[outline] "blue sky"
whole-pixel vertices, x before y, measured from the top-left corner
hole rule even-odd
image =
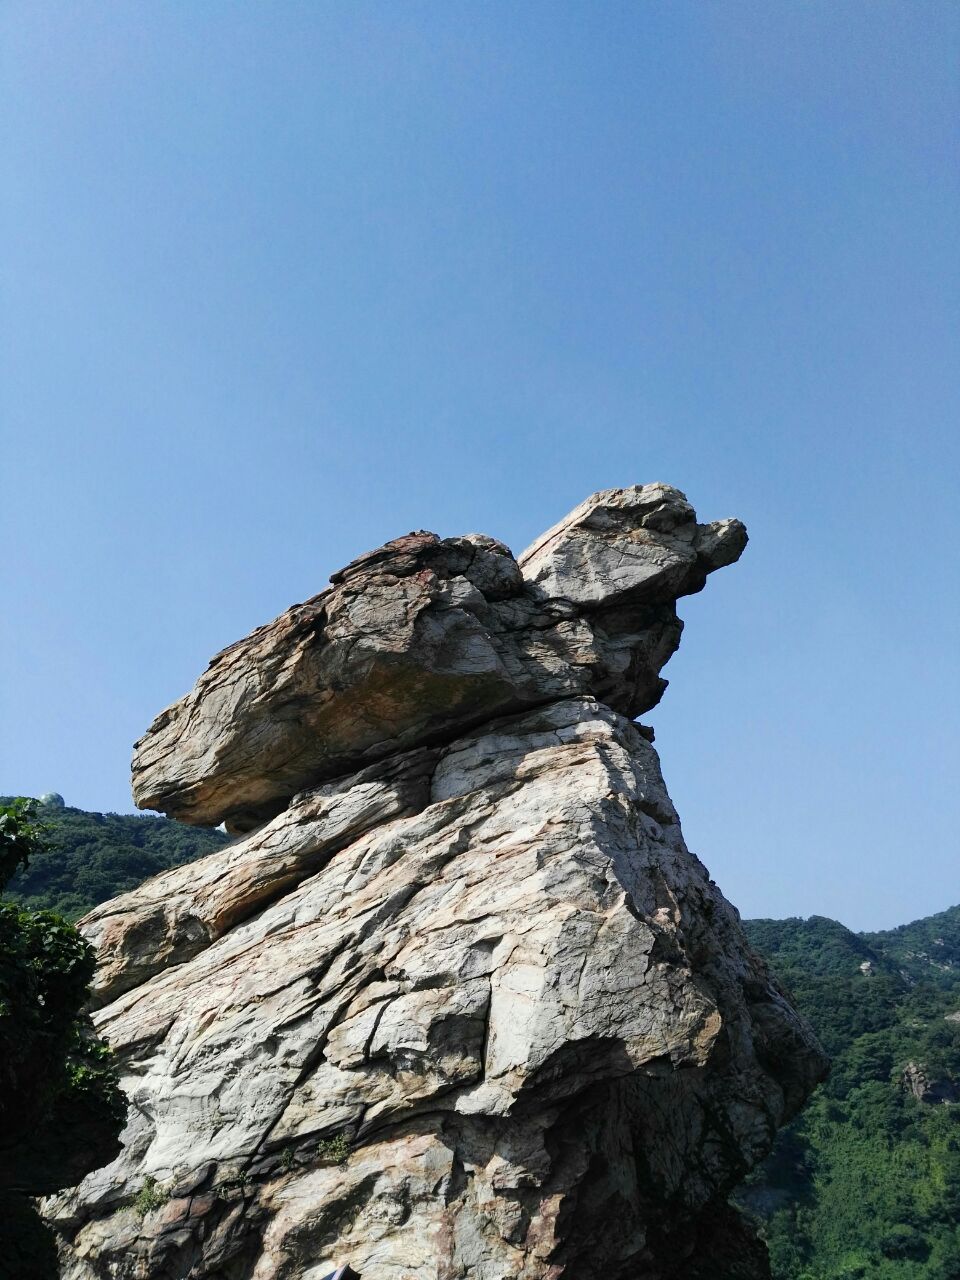
[[[0,12],[4,278],[0,392],[6,468],[0,518],[8,575],[0,628],[4,677],[0,792],[62,791],[69,804],[129,811],[129,746],[161,708],[187,690],[214,652],[318,589],[350,557],[410,528],[494,533],[518,550],[595,488],[658,480],[683,488],[704,519],[738,514],[751,530],[747,553],[680,608],[688,626],[663,704],[649,716],[689,843],[745,915],[831,914],[858,928],[887,927],[960,901],[958,510],[960,6],[935,0],[748,0],[605,3],[191,0],[84,4],[8,0]]]

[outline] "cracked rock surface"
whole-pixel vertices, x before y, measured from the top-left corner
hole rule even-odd
[[[516,561],[503,544],[479,534],[440,540],[434,533],[411,533],[361,557],[331,577],[332,586],[216,656],[191,693],[163,712],[135,747],[132,787],[137,804],[191,823],[213,825],[226,821],[229,830],[241,834],[280,812],[297,791],[415,745],[446,740],[497,715],[588,692],[632,718],[655,706],[666,686],[658,673],[680,642],[675,599],[701,589],[709,571],[740,556],[747,535],[738,520],[700,526],[683,494],[662,484],[597,493]]]
[[[648,732],[631,720],[661,696],[660,670],[680,638],[674,602],[741,553],[746,533],[735,520],[703,526],[678,490],[654,484],[596,494],[516,560],[492,538],[410,534],[354,562],[322,593],[219,655],[191,693],[160,716],[135,750],[137,801],[199,823],[227,819],[242,838],[196,863],[167,872],[90,913],[81,928],[99,949],[95,1022],[121,1059],[132,1107],[121,1156],[45,1207],[61,1241],[63,1280],[321,1280],[346,1262],[365,1280],[662,1280],[726,1275],[756,1280],[767,1274],[764,1251],[726,1202],[727,1192],[770,1147],[775,1130],[799,1108],[826,1067],[816,1040],[746,944],[737,916],[684,842]]]

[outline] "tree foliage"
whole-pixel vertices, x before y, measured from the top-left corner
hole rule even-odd
[[[51,1244],[27,1198],[47,1194],[71,1185],[115,1155],[126,1109],[109,1049],[95,1035],[83,1010],[94,965],[93,950],[72,926],[53,912],[26,910],[13,902],[0,902],[0,1215],[0,1275],[23,1280],[45,1280],[56,1275]],[[19,868],[31,866],[34,855],[43,854],[46,837],[34,802],[19,800],[0,805],[0,887]]]
[[[38,801],[20,796],[0,804],[0,888],[7,884],[20,868],[27,869],[32,855],[45,851],[46,845],[46,827],[38,820]]]
[[[744,922],[752,943],[764,952],[833,1057],[832,1073],[801,1116],[780,1135],[769,1161],[753,1175],[740,1197],[742,1205],[759,1217],[769,1245],[775,1280],[959,1280],[960,1266],[960,1106],[919,1100],[903,1085],[902,1074],[907,1062],[922,1063],[930,1079],[960,1084],[960,1022],[948,1017],[960,1009],[960,971],[952,966],[951,946],[960,940],[960,907],[887,933],[858,935],[827,919]]]

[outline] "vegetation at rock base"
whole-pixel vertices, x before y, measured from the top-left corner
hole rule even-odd
[[[960,1105],[917,1098],[902,1079],[907,1063],[921,1064],[928,1080],[944,1087],[949,1097],[960,1082],[960,1018],[950,1017],[960,1011],[960,907],[888,932],[857,935],[827,918],[745,921],[752,944],[765,954],[834,1059],[832,1072],[800,1117],[780,1134],[771,1157],[735,1198],[762,1222],[776,1280],[958,1280],[960,1276]]]
[[[73,927],[54,912],[26,910],[14,902],[0,901],[0,1070],[4,1086],[0,1094],[0,1275],[23,1280],[44,1280],[57,1274],[52,1244],[28,1198],[48,1194],[71,1185],[115,1155],[126,1109],[109,1048],[96,1038],[83,1009],[94,968],[94,952]],[[20,799],[0,806],[0,887],[19,868],[29,870],[45,856],[46,831],[39,821],[35,802]]]
[[[230,839],[221,831],[191,827],[156,816],[104,814],[68,807],[54,809],[42,805],[38,811],[43,820],[48,848],[44,856],[17,871],[10,882],[6,897],[26,908],[52,910],[72,922],[102,902],[136,887],[142,881],[167,869],[191,861],[224,845]]]

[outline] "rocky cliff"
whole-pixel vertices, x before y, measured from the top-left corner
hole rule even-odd
[[[825,1069],[820,1047],[744,939],[737,916],[684,843],[647,729],[632,721],[661,698],[660,670],[680,641],[675,602],[740,555],[747,535],[737,520],[701,525],[683,495],[662,484],[597,493],[517,559],[493,538],[410,534],[351,563],[326,590],[217,656],[190,694],[161,714],[136,748],[133,770],[136,802],[194,823],[226,822],[238,841],[97,908],[81,925],[99,950],[95,1023],[119,1054],[132,1107],[121,1156],[46,1207],[61,1239],[64,1279],[321,1280],[346,1263],[364,1280],[649,1280],[764,1276],[765,1254],[726,1203],[727,1192],[769,1148],[776,1128],[795,1112]]]

